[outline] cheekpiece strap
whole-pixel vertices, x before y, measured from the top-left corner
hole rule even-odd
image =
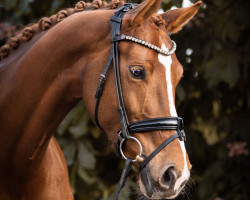
[[[121,133],[123,138],[127,139],[129,138],[129,134],[128,125],[129,124],[125,108],[122,91],[121,84],[120,72],[119,59],[119,49],[118,47],[119,41],[114,41],[112,44],[113,58],[114,76],[115,74],[116,94],[117,98],[119,115],[121,127],[122,128]],[[122,24],[122,19],[127,11],[131,9],[136,6],[133,4],[123,4],[125,5],[115,11],[114,15],[110,21],[112,37],[110,38],[113,38],[120,35],[121,28]]]

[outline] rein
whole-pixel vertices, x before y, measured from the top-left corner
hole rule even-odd
[[[119,138],[116,144],[117,152],[120,158],[124,158],[126,160],[119,183],[113,200],[117,200],[121,190],[125,185],[126,180],[129,174],[131,168],[134,162],[138,161],[140,162],[139,169],[141,172],[141,174],[146,176],[146,166],[155,155],[156,155],[165,147],[171,142],[177,138],[182,141],[185,140],[186,136],[183,127],[183,122],[182,118],[178,117],[171,117],[155,118],[143,120],[135,122],[129,123],[124,103],[122,92],[120,73],[119,58],[119,41],[127,41],[137,43],[153,50],[165,56],[170,56],[176,49],[176,45],[174,41],[172,41],[172,47],[168,52],[150,43],[140,39],[131,36],[120,34],[122,24],[122,20],[126,12],[135,7],[137,5],[128,3],[116,10],[110,21],[112,35],[111,40],[112,45],[111,52],[104,70],[100,77],[99,83],[97,89],[95,96],[96,100],[95,113],[95,120],[98,127],[103,130],[98,120],[98,111],[100,99],[102,95],[104,84],[106,79],[106,75],[113,61],[114,72],[115,78],[116,94],[117,98],[119,115],[120,119],[121,129],[118,133]],[[134,137],[130,136],[130,133],[154,131],[158,130],[172,130],[176,131],[176,133],[163,142],[159,147],[148,156],[143,155],[142,145],[138,139]],[[126,158],[123,152],[122,147],[124,142],[130,139],[135,140],[138,144],[140,148],[140,152],[138,156],[133,160],[130,158]]]

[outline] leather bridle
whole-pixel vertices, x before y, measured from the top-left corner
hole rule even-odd
[[[109,58],[105,68],[101,75],[95,97],[96,98],[95,115],[95,120],[98,127],[103,130],[98,120],[98,111],[100,99],[101,98],[104,85],[106,79],[106,75],[113,60],[113,65],[114,69],[116,92],[121,128],[118,132],[119,138],[116,144],[118,155],[126,160],[125,164],[116,193],[113,200],[117,199],[121,189],[124,187],[127,177],[134,161],[140,161],[139,169],[143,175],[145,172],[145,167],[155,155],[157,155],[164,147],[177,138],[182,141],[185,140],[185,133],[183,129],[183,122],[182,118],[178,117],[169,117],[155,118],[143,120],[135,122],[129,123],[124,103],[122,92],[120,73],[119,58],[119,41],[128,41],[140,44],[157,52],[166,56],[170,56],[176,50],[176,45],[173,40],[173,46],[168,52],[158,47],[140,39],[136,38],[132,36],[125,35],[121,35],[120,32],[122,24],[122,20],[126,12],[135,7],[137,5],[128,3],[116,10],[110,21],[112,35],[111,40],[112,46]],[[131,133],[154,131],[159,130],[172,130],[177,132],[165,141],[154,151],[148,156],[142,155],[142,147],[140,141],[134,137],[130,136],[130,132]],[[123,142],[130,139],[135,140],[138,144],[140,148],[140,152],[136,159],[126,158],[123,153],[122,148]]]

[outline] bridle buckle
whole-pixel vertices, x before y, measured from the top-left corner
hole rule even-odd
[[[182,130],[178,132],[180,142],[181,141],[187,142],[186,141],[186,135],[184,130]]]

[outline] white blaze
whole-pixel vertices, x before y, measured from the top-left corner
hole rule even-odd
[[[169,103],[170,115],[176,117],[177,117],[177,114],[174,102],[173,93],[173,88],[171,78],[171,67],[172,61],[171,56],[165,56],[161,54],[159,54],[158,57],[159,62],[165,67],[166,72],[167,90],[168,97]],[[184,168],[181,176],[177,180],[174,189],[179,189],[179,188],[183,181],[187,180],[188,179],[190,175],[190,171],[188,169],[186,155],[186,151],[184,141],[182,141],[178,140],[180,144],[180,148],[181,147],[184,159]],[[168,51],[167,47],[166,47],[163,43],[161,48]]]
[[[170,115],[176,117],[177,117],[176,109],[175,107],[173,95],[173,89],[171,77],[171,68],[172,60],[171,56],[165,56],[159,53],[158,58],[160,62],[165,68],[166,72],[167,90],[168,97],[170,110]],[[162,45],[161,49],[168,51],[167,47],[163,44]]]

